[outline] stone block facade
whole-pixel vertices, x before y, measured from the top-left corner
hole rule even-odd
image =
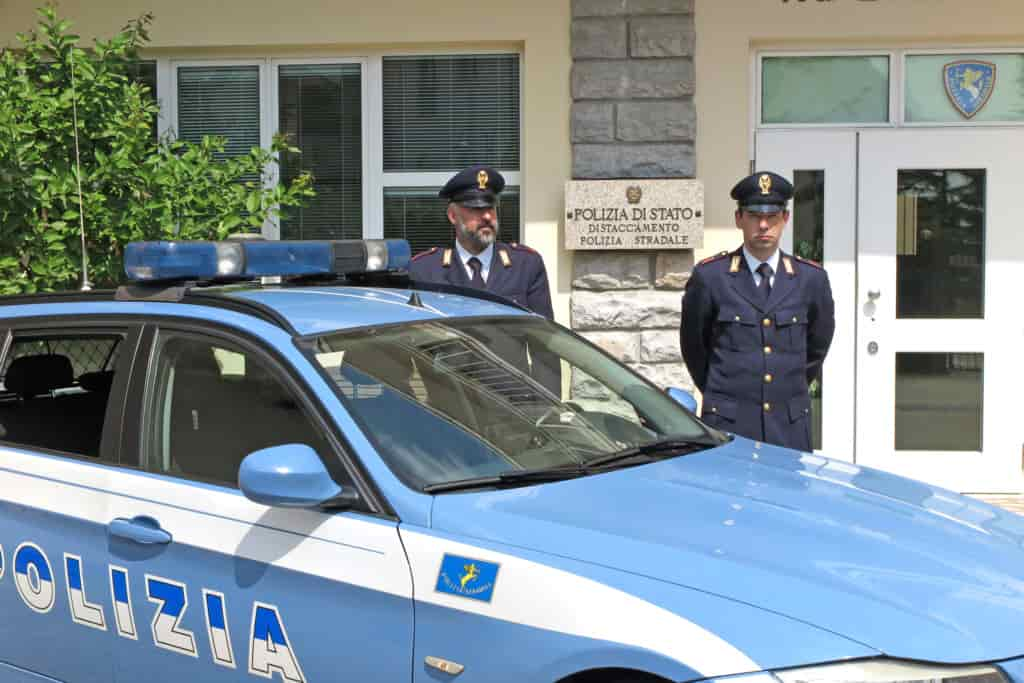
[[[573,58],[571,126],[574,179],[692,178],[696,173],[694,140],[696,133],[693,0],[572,0],[572,54]],[[575,253],[571,303],[572,328],[661,387],[673,386],[693,390],[692,382],[681,360],[678,335],[682,292],[694,264],[693,251],[580,251]],[[598,400],[601,392],[585,377],[573,377],[573,396]]]
[[[571,301],[571,324],[573,329],[620,361],[625,363],[661,387],[673,386],[693,390],[692,382],[681,360],[679,341],[682,290],[693,264],[692,252],[578,252],[574,262],[573,291]]]

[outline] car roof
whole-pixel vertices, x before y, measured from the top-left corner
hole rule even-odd
[[[268,319],[298,335],[307,335],[369,326],[464,317],[497,316],[527,316],[533,314],[510,303],[506,306],[496,297],[484,293],[478,299],[471,290],[464,294],[404,288],[360,286],[255,286],[251,284],[192,288],[171,287],[123,288],[115,291],[76,292],[0,297],[0,318],[4,317],[4,305],[31,307],[33,314],[44,314],[39,305],[59,304],[59,314],[116,313],[122,303],[133,304],[141,302],[179,303],[188,307],[190,317],[204,317],[193,305],[224,307]],[[137,305],[124,306],[124,311],[137,314],[141,311]],[[23,314],[15,309],[12,314]]]
[[[367,287],[334,286],[328,287],[278,288],[245,289],[225,293],[229,297],[252,301],[272,309],[289,322],[298,333],[303,335],[375,325],[462,317],[530,315],[527,311],[497,302],[450,293],[416,291],[413,297],[413,290]]]

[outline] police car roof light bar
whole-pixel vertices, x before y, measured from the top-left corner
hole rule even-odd
[[[287,241],[237,241],[215,242],[189,241],[134,242],[127,245],[125,253],[125,271],[130,281],[153,282],[175,280],[227,280],[250,279],[266,276],[303,277],[320,276],[339,276],[408,270],[412,250],[406,240],[390,239],[386,240]]]

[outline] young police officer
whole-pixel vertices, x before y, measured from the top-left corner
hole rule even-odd
[[[734,221],[744,234],[742,248],[705,259],[694,268],[683,297],[680,337],[683,358],[694,382],[703,394],[702,417],[708,424],[752,439],[803,450],[811,450],[809,384],[818,374],[834,334],[834,307],[828,276],[819,264],[781,252],[778,244],[790,215],[786,204],[793,194],[792,184],[773,172],[758,172],[738,182],[730,194],[738,203]]]
[[[410,275],[416,280],[477,287],[508,298],[548,318],[554,319],[547,275],[541,256],[533,250],[521,245],[498,242],[497,198],[505,186],[505,179],[495,170],[485,166],[472,166],[453,176],[439,192],[440,197],[448,200],[447,216],[455,231],[454,246],[442,249],[436,247],[415,256],[410,266]]]

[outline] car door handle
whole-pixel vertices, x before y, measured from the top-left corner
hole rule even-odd
[[[137,516],[130,519],[117,518],[111,521],[108,526],[109,533],[113,536],[124,538],[144,545],[167,544],[172,540],[171,534],[161,528],[158,522],[154,518],[146,516]]]

